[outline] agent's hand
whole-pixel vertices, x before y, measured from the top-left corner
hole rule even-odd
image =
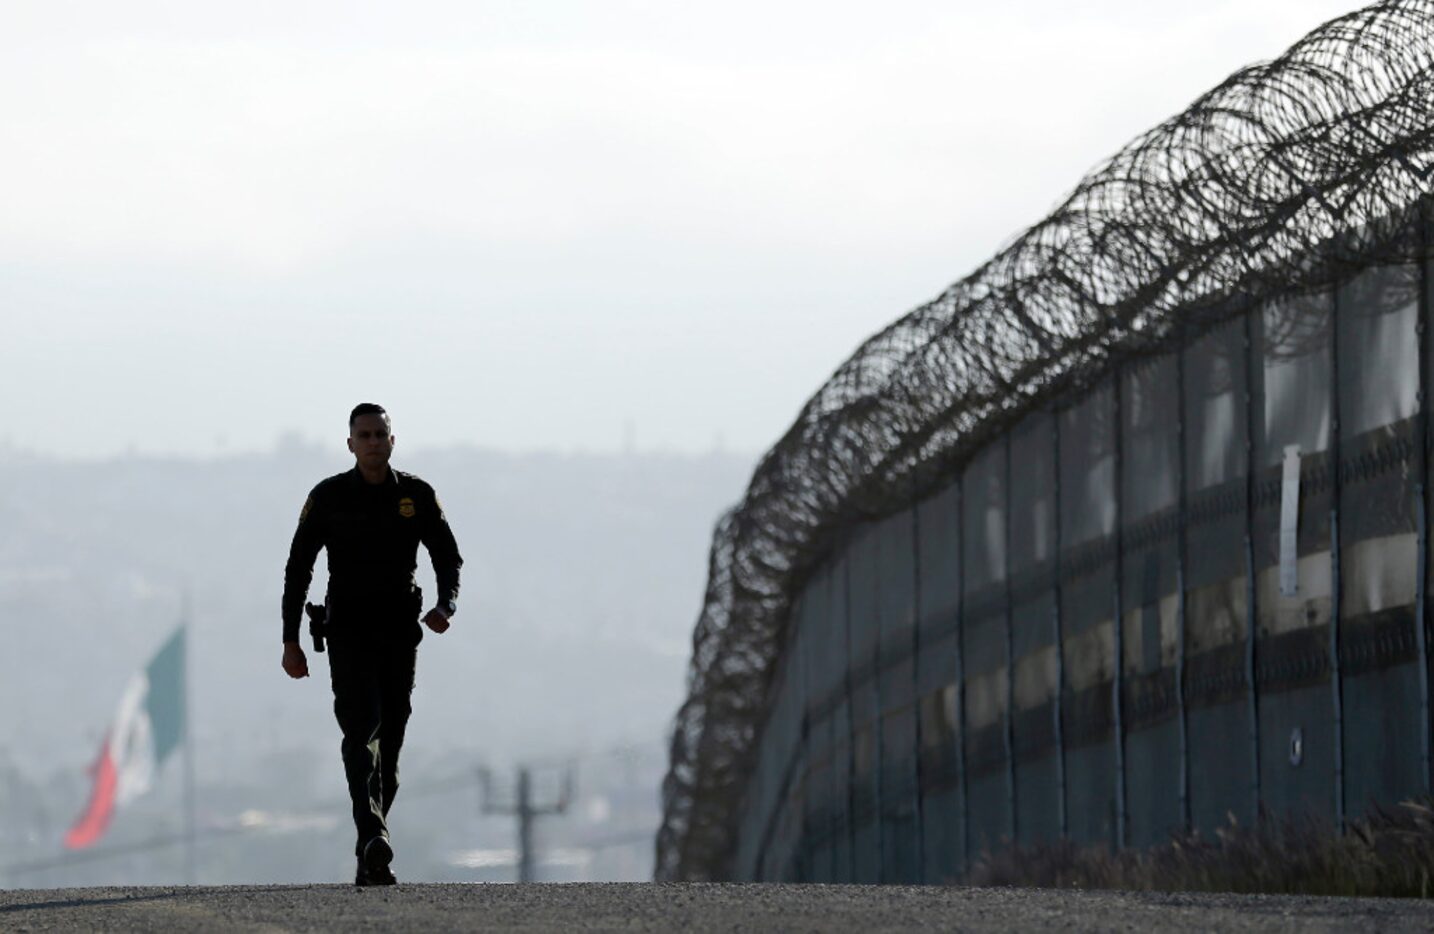
[[[282,663],[283,670],[292,678],[296,679],[307,677],[309,673],[306,656],[300,644],[296,642],[285,642]]]
[[[441,634],[449,628],[450,624],[448,615],[441,608],[435,607],[426,613],[422,620],[425,625],[436,634]]]

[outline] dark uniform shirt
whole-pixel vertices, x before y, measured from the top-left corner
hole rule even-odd
[[[451,608],[457,600],[462,560],[454,537],[431,486],[414,475],[390,469],[386,482],[368,485],[357,467],[319,482],[303,506],[285,570],[285,584],[282,602],[283,640],[298,641],[302,614],[318,551],[327,548],[329,575],[327,601],[332,612],[334,605],[374,608],[405,605],[416,592],[417,545],[421,542],[427,549],[436,575],[438,606]]]

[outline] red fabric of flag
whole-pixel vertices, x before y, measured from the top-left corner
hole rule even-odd
[[[107,737],[98,758],[90,770],[94,783],[86,810],[66,834],[64,844],[67,849],[82,849],[95,843],[104,833],[113,815],[117,788],[117,773]]]

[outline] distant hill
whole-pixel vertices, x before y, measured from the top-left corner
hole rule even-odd
[[[130,458],[80,464],[0,452],[0,627],[6,644],[0,663],[0,758],[27,775],[83,774],[125,682],[180,619],[183,593],[192,596],[193,675],[192,700],[200,781],[218,780],[246,761],[301,744],[337,749],[324,664],[304,683],[291,683],[279,670],[282,569],[299,507],[313,483],[352,464],[340,445],[322,449],[288,439],[269,454],[206,460]],[[515,455],[467,448],[420,451],[393,462],[435,484],[467,559],[461,611],[448,635],[426,637],[420,661],[410,748],[418,756],[443,757],[456,749],[486,750],[498,760],[661,738],[681,698],[692,624],[700,607],[711,523],[740,495],[753,459],[719,452],[707,456],[544,454]],[[421,581],[431,600],[433,575],[420,555]],[[322,595],[322,556],[314,590]]]

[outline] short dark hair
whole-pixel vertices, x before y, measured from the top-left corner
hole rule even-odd
[[[361,403],[354,407],[349,416],[349,426],[351,430],[358,417],[366,415],[377,415],[382,417],[387,425],[391,426],[391,419],[385,409],[380,405],[373,403],[366,402]]]

